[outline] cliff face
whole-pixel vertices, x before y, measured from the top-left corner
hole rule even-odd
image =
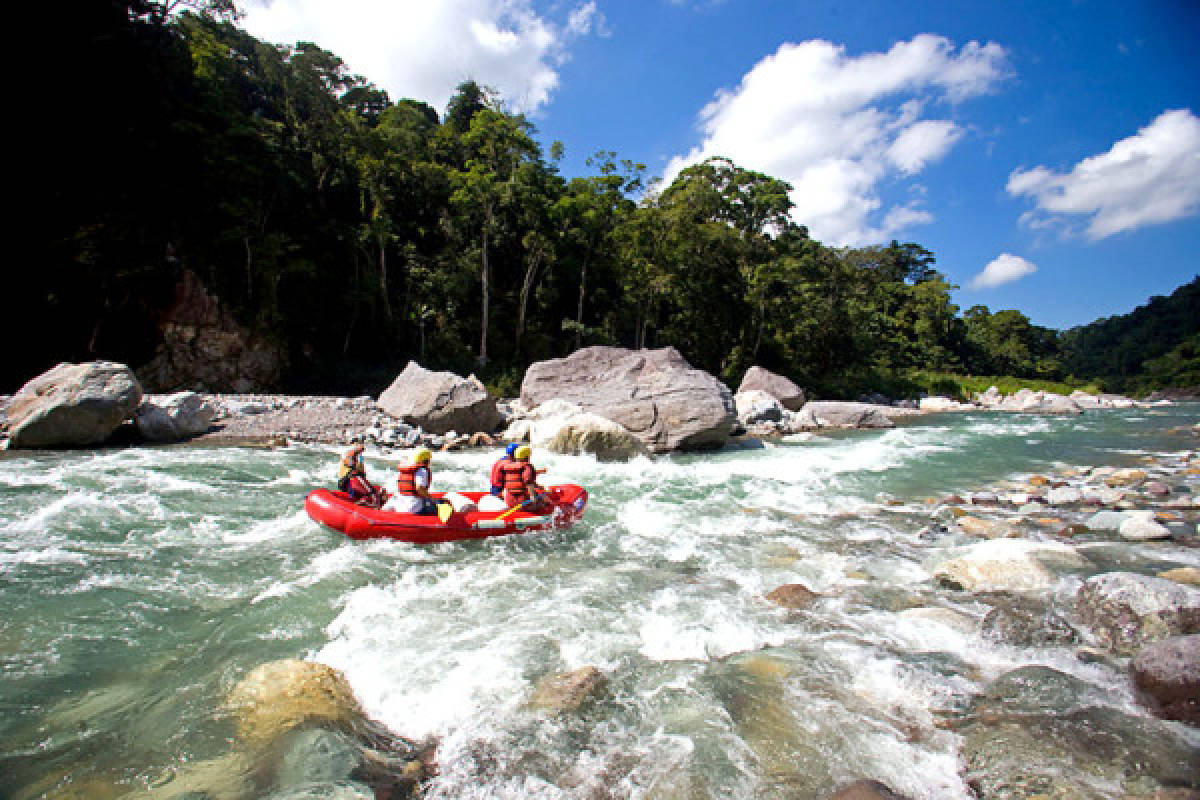
[[[186,270],[176,288],[173,304],[163,316],[159,325],[161,341],[152,360],[135,371],[139,379],[148,392],[169,392],[184,389],[213,392],[251,393],[272,389],[277,386],[283,369],[283,356],[271,343],[238,325],[227,312],[221,309],[218,298],[208,293],[197,275]]]

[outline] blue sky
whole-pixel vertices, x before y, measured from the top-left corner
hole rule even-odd
[[[1189,0],[902,1],[752,0],[423,0],[245,0],[244,28],[271,42],[316,41],[395,97],[416,97],[442,111],[456,84],[470,77],[499,90],[510,108],[527,113],[544,143],[564,142],[563,175],[586,174],[586,156],[602,148],[647,165],[648,174],[668,178],[696,159],[719,154],[792,183],[796,220],[826,244],[855,246],[897,240],[918,242],[935,253],[938,268],[960,287],[953,296],[960,307],[1018,308],[1038,324],[1062,328],[1129,311],[1153,295],[1168,293],[1200,272],[1200,4]]]

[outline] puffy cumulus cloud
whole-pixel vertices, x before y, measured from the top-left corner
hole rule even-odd
[[[341,56],[353,73],[361,74],[396,98],[413,97],[443,111],[458,84],[470,78],[498,90],[513,110],[533,112],[547,103],[558,84],[557,66],[566,58],[566,47],[573,38],[604,30],[604,19],[593,0],[570,8],[560,25],[537,13],[530,0],[268,0],[244,4],[246,29],[261,39],[288,44],[307,39]]]
[[[1011,172],[1006,188],[1012,196],[1026,196],[1034,199],[1035,209],[1021,216],[1022,222],[1038,230],[1060,224],[1070,232],[1071,220],[1090,217],[1085,234],[1093,240],[1151,225],[1168,222],[1195,214],[1200,206],[1200,120],[1189,109],[1166,111],[1135,135],[1118,141],[1107,152],[1084,159],[1064,174],[1043,166]]]
[[[970,285],[974,289],[991,288],[1015,281],[1036,271],[1036,266],[1025,259],[1008,253],[1003,253],[992,261],[978,274],[971,280]]]
[[[998,45],[972,42],[957,50],[947,38],[923,33],[884,52],[850,56],[843,47],[821,39],[785,44],[755,65],[733,90],[721,90],[700,113],[703,142],[687,154],[670,160],[664,178],[668,183],[683,167],[714,155],[726,156],[742,166],[786,180],[793,184],[794,219],[823,241],[840,245],[857,245],[884,241],[903,228],[932,220],[929,213],[910,206],[885,209],[878,193],[881,182],[892,176],[912,176],[944,156],[962,136],[964,130],[952,120],[923,118],[927,107],[937,100],[957,101],[988,91],[1007,75],[1006,52]]]

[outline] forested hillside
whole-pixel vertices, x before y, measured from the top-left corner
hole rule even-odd
[[[238,28],[229,2],[192,2],[184,13],[146,0],[88,3],[55,23],[64,29],[46,84],[72,87],[66,114],[42,113],[30,147],[38,174],[28,194],[31,266],[11,294],[18,307],[42,310],[47,321],[5,360],[4,391],[59,361],[113,358],[138,367],[149,363],[163,342],[164,318],[187,274],[219,302],[220,312],[278,358],[270,389],[348,393],[377,392],[413,357],[429,368],[475,372],[500,391],[513,392],[527,364],[592,344],[678,348],[693,364],[735,382],[752,363],[768,367],[811,387],[859,387],[868,376],[917,370],[1052,378],[1110,368],[1093,358],[1094,340],[1072,331],[1069,367],[1064,367],[1057,332],[1031,324],[1022,313],[975,307],[960,316],[932,253],[914,242],[838,250],[819,243],[789,217],[788,184],[719,158],[692,166],[667,187],[650,180],[644,167],[607,150],[593,155],[590,175],[565,179],[556,168],[565,144],[542,145],[530,120],[508,111],[482,77],[463,83],[444,110],[415,99],[393,99],[314,42],[284,48],[258,40]]]
[[[1061,338],[1064,370],[1073,374],[1093,376],[1101,379],[1106,387],[1114,391],[1139,393],[1162,387],[1200,387],[1200,275],[1165,297],[1157,296],[1128,314],[1106,318],[1066,331]]]

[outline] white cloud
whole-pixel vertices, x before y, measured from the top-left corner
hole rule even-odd
[[[992,261],[978,274],[971,280],[970,285],[974,289],[992,288],[1015,281],[1025,276],[1036,272],[1036,266],[1025,259],[1008,253],[1003,253]]]
[[[1116,142],[1108,151],[1082,160],[1067,173],[1058,173],[1044,166],[1011,172],[1006,188],[1012,196],[1028,196],[1034,199],[1036,210],[1022,215],[1023,223],[1042,229],[1053,223],[1068,225],[1071,218],[1090,217],[1086,233],[1092,241],[1151,225],[1169,222],[1195,214],[1200,206],[1200,120],[1189,109],[1166,111],[1135,135]]]
[[[593,0],[572,8],[561,25],[537,13],[528,0],[271,0],[243,5],[246,15],[242,24],[255,36],[276,43],[290,44],[307,39],[340,56],[351,70],[386,90],[394,99],[409,97],[429,103],[441,113],[458,84],[470,78],[498,90],[513,110],[534,112],[548,103],[559,82],[557,67],[566,57],[566,47],[572,39],[603,28],[604,20]]]
[[[858,245],[886,240],[903,228],[933,219],[927,212],[908,206],[883,210],[878,187],[888,177],[913,175],[944,156],[962,136],[962,128],[950,120],[921,118],[926,106],[937,100],[960,100],[987,91],[1005,76],[1005,52],[999,45],[970,42],[956,53],[952,42],[942,37],[923,33],[884,52],[847,56],[845,48],[820,39],[786,44],[754,66],[735,89],[722,91],[699,113],[704,139],[694,150],[670,160],[664,178],[668,183],[683,167],[714,155],[727,156],[738,164],[791,182],[795,221],[808,227],[815,238],[835,245]]]

